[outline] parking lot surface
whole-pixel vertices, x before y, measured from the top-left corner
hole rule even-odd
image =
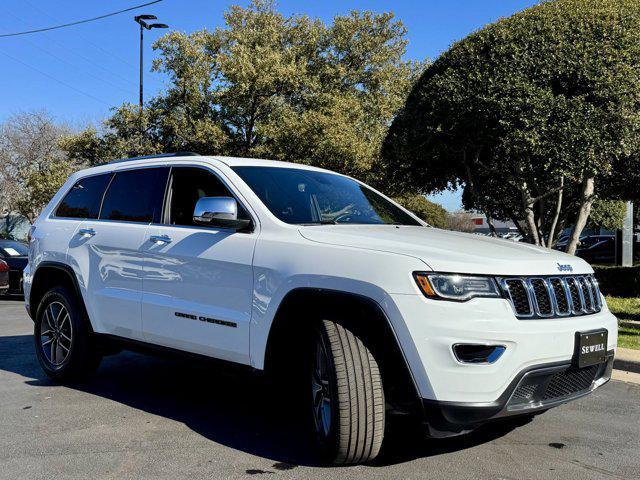
[[[359,478],[408,479],[640,479],[640,386],[615,380],[586,398],[552,410],[524,425],[494,424],[465,437],[430,442],[399,428],[384,447],[382,458],[372,465],[343,468],[319,467],[311,454],[299,414],[261,378],[230,376],[211,367],[180,360],[154,358],[125,352],[105,359],[91,382],[71,387],[54,385],[39,369],[33,352],[32,324],[19,300],[0,300],[0,479],[72,478],[77,479],[172,479],[293,478],[354,479]]]

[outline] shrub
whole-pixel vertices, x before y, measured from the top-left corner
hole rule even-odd
[[[456,231],[468,233],[473,233],[477,227],[473,221],[473,216],[467,212],[461,211],[459,212],[453,212],[447,216],[446,229]]]
[[[640,297],[640,265],[632,267],[608,266],[594,266],[595,274],[603,294],[618,297]]]
[[[432,226],[438,228],[446,228],[447,218],[447,211],[439,204],[429,201],[422,195],[405,195],[394,199],[396,201],[412,212],[417,216],[428,223]]]

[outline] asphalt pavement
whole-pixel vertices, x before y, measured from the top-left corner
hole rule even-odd
[[[396,428],[385,442],[381,458],[373,465],[342,468],[320,467],[314,459],[299,413],[264,380],[249,375],[231,376],[210,367],[182,360],[153,358],[131,353],[122,353],[105,359],[92,382],[71,387],[54,385],[40,370],[34,356],[31,322],[19,301],[0,300],[0,479],[220,479],[253,478],[350,479],[363,478],[400,479],[640,479],[640,385],[613,380],[590,396],[549,411],[526,424],[492,424],[468,436],[438,441],[424,440],[409,429]]]

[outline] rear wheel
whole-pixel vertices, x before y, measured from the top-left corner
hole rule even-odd
[[[379,452],[382,442],[385,425],[385,405],[382,381],[377,362],[360,337],[339,323],[324,319],[318,326],[314,339],[311,367],[311,399],[313,422],[318,441],[326,460],[338,464],[353,464],[366,462],[374,459]]]
[[[82,380],[86,378],[96,370],[101,360],[101,356],[96,345],[88,325],[88,320],[75,295],[63,287],[56,287],[47,292],[43,297],[38,307],[34,324],[34,336],[37,358],[43,370],[51,378],[60,382]]]

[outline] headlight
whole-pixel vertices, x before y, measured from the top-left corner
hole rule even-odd
[[[465,301],[475,297],[501,297],[498,288],[494,279],[490,277],[476,276],[468,276],[460,274],[424,273],[415,272],[414,276],[419,287],[423,294],[429,298]]]

